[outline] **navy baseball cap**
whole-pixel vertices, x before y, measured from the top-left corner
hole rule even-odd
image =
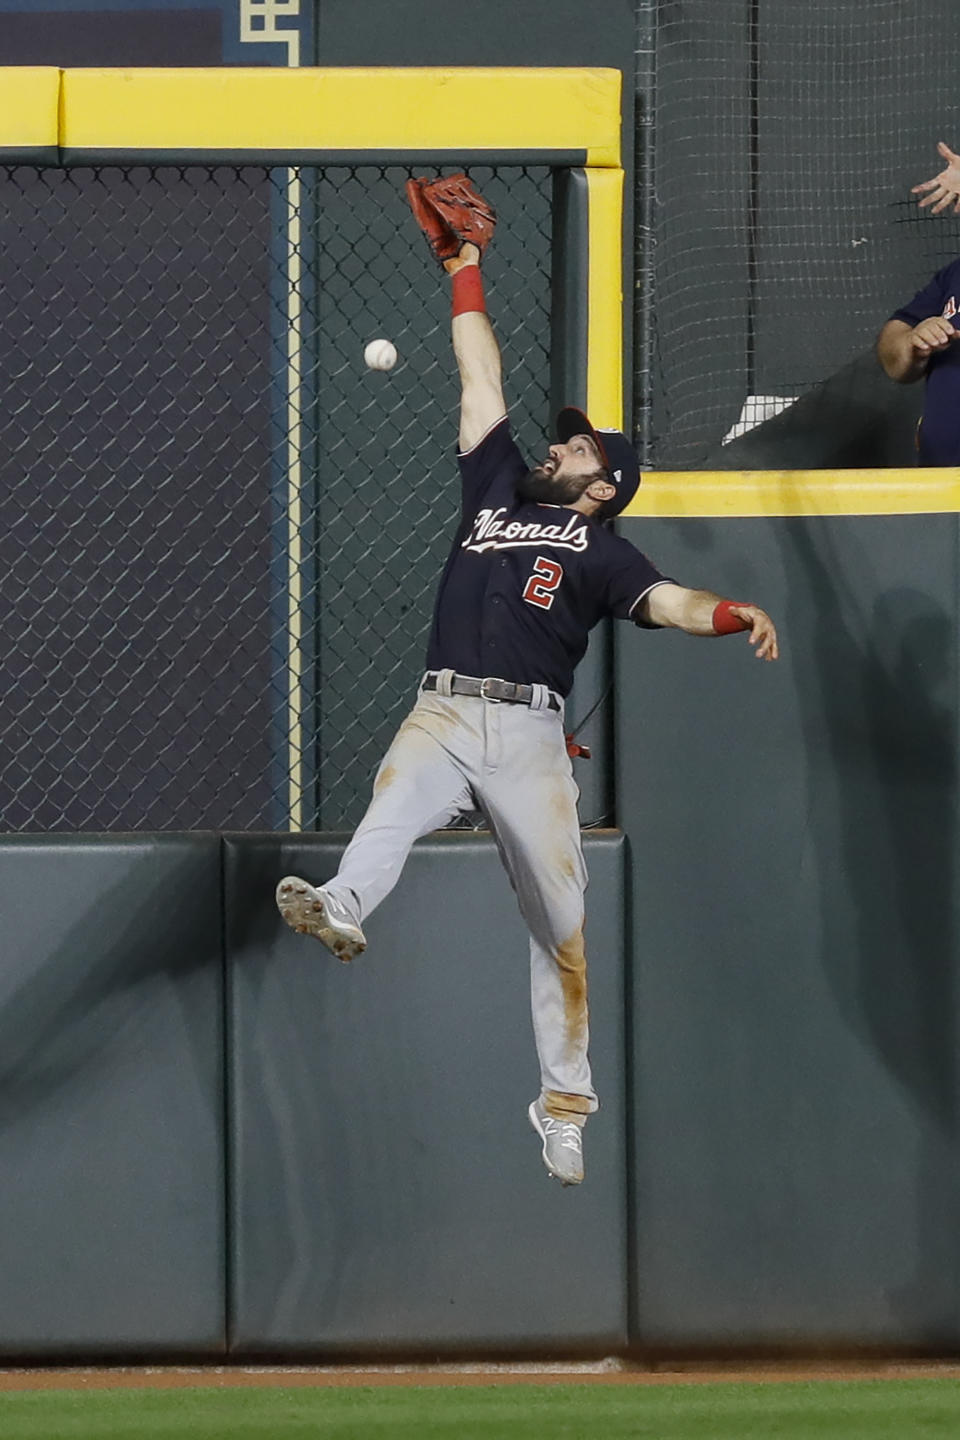
[[[566,407],[559,412],[556,421],[557,438],[565,444],[577,434],[586,434],[592,438],[602,457],[611,483],[615,485],[618,494],[606,514],[617,515],[627,506],[639,487],[641,480],[638,457],[628,437],[616,429],[595,429],[585,414],[577,407]]]

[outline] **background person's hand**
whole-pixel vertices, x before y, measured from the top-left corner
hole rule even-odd
[[[942,140],[937,147],[939,155],[949,163],[935,178],[912,187],[911,193],[926,196],[918,202],[920,208],[932,207],[931,213],[936,214],[953,204],[955,214],[960,213],[960,158]]]
[[[927,318],[914,327],[910,335],[910,345],[922,356],[928,356],[934,351],[946,349],[960,334],[947,319],[937,316]]]

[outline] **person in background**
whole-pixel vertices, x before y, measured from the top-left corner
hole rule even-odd
[[[925,382],[924,408],[917,432],[918,463],[929,466],[960,466],[960,349],[956,343],[960,334],[955,323],[960,306],[960,258],[943,267],[911,300],[894,312],[883,326],[876,344],[878,359],[887,376],[899,383]],[[923,196],[918,205],[936,215],[953,205],[954,213],[960,213],[960,158],[942,140],[938,145],[939,155],[949,163],[937,176],[913,187],[912,192]]]
[[[943,268],[905,305],[898,309],[882,328],[876,344],[878,359],[887,376],[901,384],[925,380],[924,408],[917,432],[918,463],[927,466],[960,466],[960,349],[956,343],[960,335],[954,324],[960,305],[960,258]]]

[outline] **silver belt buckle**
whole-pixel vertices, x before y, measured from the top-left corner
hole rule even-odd
[[[501,698],[487,694],[485,688],[488,683],[492,683],[498,679],[498,677],[482,677],[480,684],[480,697],[491,703],[502,703]]]

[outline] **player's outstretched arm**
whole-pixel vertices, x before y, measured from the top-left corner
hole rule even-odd
[[[922,321],[915,327],[900,319],[892,319],[883,326],[877,341],[877,355],[883,369],[890,378],[900,383],[911,383],[925,376],[930,358],[935,352],[944,350],[960,337],[949,321],[939,316],[933,316]]]
[[[912,187],[912,193],[925,196],[917,202],[920,208],[932,207],[931,213],[936,214],[953,205],[955,214],[960,213],[960,158],[942,140],[937,147],[939,155],[948,162],[946,166],[938,175],[927,181]]]
[[[435,257],[451,277],[453,318],[452,331],[454,351],[461,379],[461,414],[459,440],[461,451],[470,450],[506,411],[502,392],[500,352],[486,313],[479,263],[494,233],[497,217],[493,206],[478,193],[465,172],[433,179],[410,179],[404,188],[414,217]]]
[[[459,443],[462,452],[471,449],[494,423],[506,414],[506,408],[502,388],[502,374],[500,350],[486,312],[479,266],[479,253],[476,246],[467,244],[456,258],[444,262],[444,267],[452,276],[453,296],[452,341],[461,384]]]
[[[692,635],[711,636],[731,634],[743,630],[750,632],[749,643],[754,646],[757,658],[769,661],[779,659],[777,631],[767,612],[754,605],[729,601],[711,592],[691,589],[673,584],[659,584],[641,601],[641,618],[655,625],[679,629]]]

